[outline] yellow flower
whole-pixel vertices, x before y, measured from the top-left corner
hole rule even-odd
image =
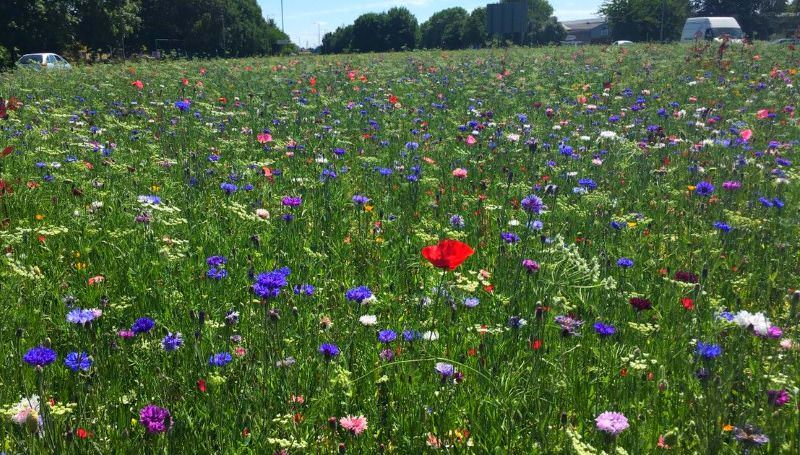
[[[364,207],[364,211],[368,212],[372,212],[372,211],[374,207],[373,205],[365,205]]]
[[[87,264],[82,262],[78,262],[75,264],[75,268],[78,270],[82,270],[86,268]]]
[[[45,217],[45,216],[41,214],[37,214],[36,213],[35,218],[38,221],[42,221]]]
[[[734,427],[731,425],[727,424],[723,426],[722,430],[726,432],[728,432],[732,431]]]
[[[687,189],[690,191],[694,191],[696,188],[697,187],[693,185],[689,185],[688,187],[687,185]]]
[[[382,237],[377,237],[375,240],[376,243],[381,244],[385,241],[384,240]]]
[[[133,426],[137,425],[138,422],[137,419],[133,418],[131,420],[131,425]]]
[[[152,193],[153,191],[154,193],[160,191],[161,187],[158,185],[155,184],[151,186]]]
[[[628,221],[627,224],[629,228],[633,228],[637,226],[637,222],[632,221]]]

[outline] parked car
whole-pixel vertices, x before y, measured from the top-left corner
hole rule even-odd
[[[62,57],[56,54],[50,53],[36,53],[32,54],[27,54],[22,56],[16,63],[17,67],[22,67],[38,69],[71,69],[71,65]]]
[[[625,46],[635,44],[631,41],[627,40],[619,40],[614,42],[611,44],[618,46]]]
[[[720,41],[727,35],[731,42],[741,42],[743,37],[742,29],[734,17],[693,17],[687,19],[684,26],[681,37],[681,41],[691,41],[697,38],[708,40]]]
[[[782,45],[800,45],[800,38],[783,38],[772,41],[771,44]]]

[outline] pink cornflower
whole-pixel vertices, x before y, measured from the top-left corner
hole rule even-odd
[[[629,427],[628,419],[623,414],[616,412],[604,412],[595,418],[596,425],[599,430],[613,435],[617,435]]]
[[[264,144],[273,140],[271,134],[267,133],[261,133],[257,135],[257,139],[259,143]]]
[[[467,170],[462,168],[457,168],[452,171],[452,175],[457,178],[462,179],[466,177],[467,177]]]
[[[355,416],[348,416],[339,418],[339,423],[342,428],[351,432],[356,435],[363,433],[367,428],[367,419],[363,415]]]

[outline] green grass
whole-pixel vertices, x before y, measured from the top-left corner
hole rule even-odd
[[[719,62],[716,49],[639,45],[628,48],[552,48],[236,60],[153,62],[79,67],[69,72],[17,72],[0,75],[0,93],[23,103],[0,123],[0,147],[14,150],[0,160],[0,177],[10,189],[0,199],[0,244],[6,252],[0,264],[0,407],[8,408],[34,394],[74,407],[62,416],[42,405],[42,425],[17,425],[6,412],[0,421],[1,449],[9,453],[136,452],[293,453],[358,453],[435,451],[428,443],[434,436],[453,453],[574,453],[584,444],[607,452],[654,453],[661,435],[674,453],[739,453],[747,448],[727,426],[754,425],[770,438],[765,453],[796,453],[800,448],[797,311],[800,264],[797,167],[800,129],[796,115],[798,56],[782,47],[731,47]],[[420,249],[444,238],[460,239],[476,250],[457,270],[443,274],[421,256]],[[784,333],[778,338],[763,337],[718,317],[721,311],[763,313]],[[251,288],[253,274],[289,266],[288,285],[277,298],[260,301]],[[139,422],[139,410],[150,403],[169,409],[175,424],[166,434],[148,434]],[[593,419],[605,410],[625,413],[631,426],[615,438],[599,432]],[[60,358],[40,371],[21,360],[28,348],[49,344]],[[68,295],[79,308],[101,308],[103,315],[86,327],[66,322]],[[333,427],[331,419],[364,414],[369,428],[359,436]],[[155,320],[155,329],[126,341],[117,334],[143,315]],[[384,328],[397,331],[393,361],[382,360],[376,333]],[[94,362],[88,371],[73,373],[62,361],[72,351],[88,351]],[[377,298],[366,306],[347,301],[346,290],[366,284]],[[206,257],[225,255],[227,278],[207,279]],[[565,336],[554,317],[569,314],[585,322],[576,336]],[[531,216],[518,205],[529,193],[541,196],[548,210]],[[720,344],[723,355],[708,361],[694,354],[696,341]],[[164,352],[160,342],[168,332],[181,332],[185,343],[176,352]],[[464,380],[441,382],[435,363],[451,362]],[[435,331],[437,340],[403,341],[402,330]],[[781,408],[768,402],[767,390],[787,390],[792,400]],[[208,357],[224,350],[235,354],[227,367],[210,367]],[[321,343],[336,343],[342,353],[328,363],[317,350]],[[592,328],[597,320],[616,326],[615,335],[601,339]],[[651,300],[653,308],[639,313],[628,302],[635,295]],[[713,196],[699,196],[688,187],[712,181]],[[698,275],[698,285],[674,281],[676,270]],[[233,173],[239,190],[227,196],[220,187]],[[528,274],[520,264],[526,257],[540,262],[540,271]],[[292,285],[315,285],[314,296],[294,295]],[[578,179],[592,179],[597,187],[577,195]],[[299,208],[281,206],[283,196],[302,196]],[[764,208],[758,198],[781,199],[784,208]],[[139,195],[160,196],[157,207],[140,204]],[[266,128],[274,139],[263,147],[256,135]],[[744,128],[754,132],[747,145],[735,141]],[[363,209],[351,201],[356,193],[371,198]],[[521,241],[507,245],[500,233],[515,232]],[[182,97],[192,101],[187,113],[173,106]],[[224,324],[230,310],[240,313],[238,325]],[[508,325],[513,315],[528,322],[517,330]],[[376,326],[361,325],[362,315],[376,315]],[[630,270],[616,266],[621,257],[634,259]],[[723,190],[725,180],[742,183],[737,191]],[[297,361],[290,368],[275,365],[290,355]],[[725,234],[713,226],[719,220],[734,228]],[[321,181],[323,169],[335,170],[337,178]],[[475,296],[481,302],[470,310],[461,302]],[[465,143],[472,129],[480,130],[475,145]],[[559,153],[564,138],[576,156]],[[449,223],[456,213],[464,218],[463,228]],[[761,108],[775,113],[775,118],[758,119]],[[556,195],[545,194],[547,183],[559,186]],[[680,299],[691,298],[695,309],[685,310]],[[466,169],[467,178],[454,178],[454,168]],[[267,209],[270,219],[258,218],[256,209]],[[525,227],[541,219],[541,232]],[[417,182],[406,179],[420,165]],[[148,212],[150,223],[135,221]]]

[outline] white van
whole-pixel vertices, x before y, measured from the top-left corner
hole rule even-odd
[[[691,41],[695,39],[703,39],[720,41],[724,35],[728,35],[733,42],[741,42],[743,35],[741,28],[735,18],[731,17],[693,17],[686,20],[681,37],[681,41]]]

